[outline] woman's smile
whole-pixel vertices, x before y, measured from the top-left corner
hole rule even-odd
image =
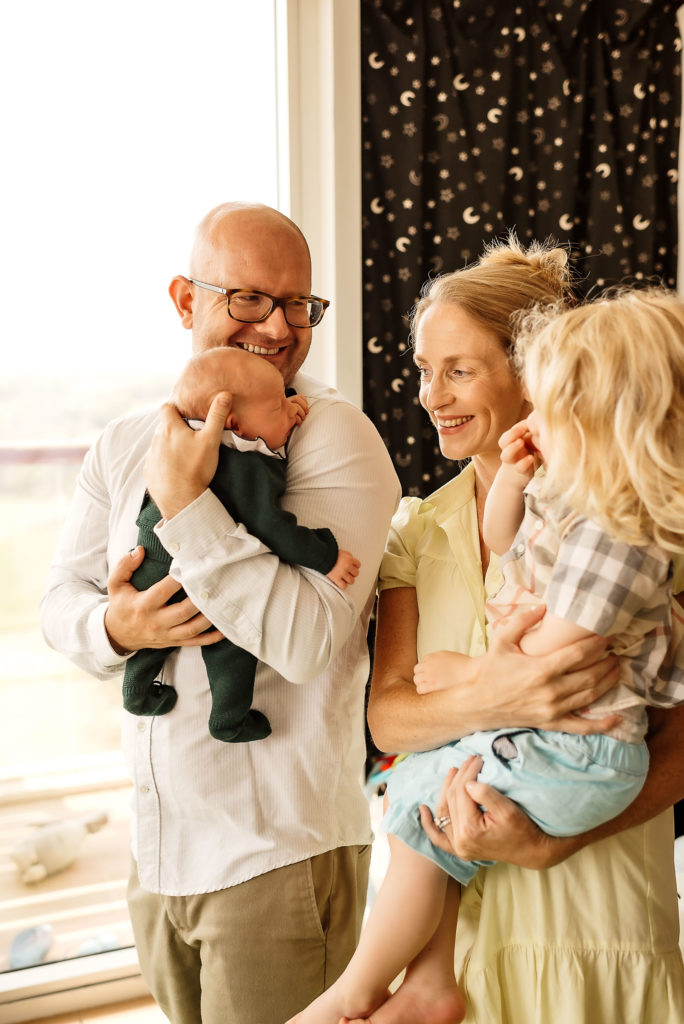
[[[440,433],[456,430],[456,428],[460,428],[474,419],[473,415],[468,415],[466,416],[462,416],[450,418],[446,417],[434,417],[434,421],[437,428]]]

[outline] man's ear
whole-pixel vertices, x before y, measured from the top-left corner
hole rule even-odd
[[[181,318],[183,327],[187,329],[191,329],[193,325],[193,314],[192,310],[193,290],[191,282],[182,275],[177,275],[171,282],[169,288],[169,293],[178,313]]]

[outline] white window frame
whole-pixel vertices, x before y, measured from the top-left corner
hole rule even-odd
[[[361,168],[360,77],[360,10],[358,0],[274,0],[277,48],[279,207],[299,224],[308,239],[312,254],[314,290],[333,301],[322,324],[316,328],[305,370],[339,389],[361,408],[362,394]],[[149,993],[141,975],[134,947],[0,973],[0,1018],[7,1024],[36,1021],[45,1017],[138,998]]]
[[[359,0],[276,0],[278,52],[279,198],[279,207],[300,225],[310,245],[313,270],[312,290],[333,301],[321,325],[314,330],[312,344],[304,369],[313,376],[336,387],[361,409],[362,405],[362,315],[360,10]]]

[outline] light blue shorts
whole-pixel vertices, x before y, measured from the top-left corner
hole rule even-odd
[[[484,762],[477,780],[488,784],[520,805],[531,819],[546,833],[557,836],[580,834],[616,816],[634,801],[643,785],[648,768],[648,750],[645,743],[631,744],[601,735],[580,736],[567,733],[524,729],[505,729],[475,733],[435,750],[412,755],[400,762],[390,776],[387,791],[390,806],[383,820],[384,829],[436,863],[460,882],[467,883],[485,861],[464,861],[433,846],[420,823],[419,806],[424,803],[434,812],[446,775],[451,767],[459,766],[471,755],[480,755]]]

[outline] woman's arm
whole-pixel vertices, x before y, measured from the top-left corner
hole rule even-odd
[[[453,654],[461,670],[456,684],[449,689],[419,694],[412,679],[417,658],[416,643],[418,620],[416,589],[405,587],[382,591],[379,601],[374,668],[368,710],[369,727],[379,750],[411,752],[432,749],[474,731],[510,725],[564,730],[578,733],[595,732],[602,724],[579,719],[571,712],[596,700],[618,681],[617,659],[605,656],[606,640],[592,635],[539,658],[522,654],[519,645],[522,635],[544,616],[543,606],[518,610],[497,629],[488,653],[479,658]]]

